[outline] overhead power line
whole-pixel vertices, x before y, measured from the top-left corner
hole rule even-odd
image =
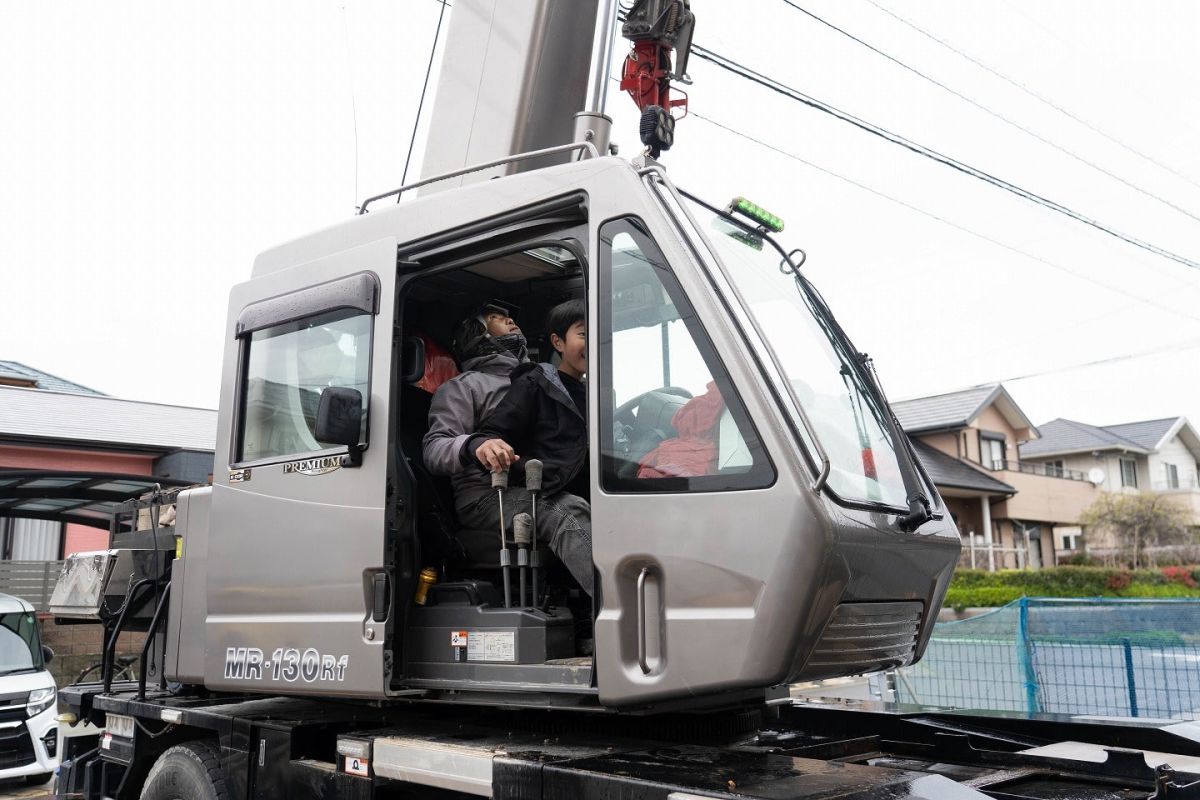
[[[1059,203],[895,133],[848,113],[699,45],[694,44],[691,51],[698,57],[742,78],[762,86],[794,101],[834,117],[875,136],[1022,198],[1068,217],[1136,247],[1194,269],[1200,269],[1200,262],[1122,232]]]
[[[1198,222],[1200,217],[1175,203],[1137,185],[1132,182],[1036,132],[915,68],[855,35],[804,8],[791,0],[780,0],[787,6],[864,47],[903,69],[938,87],[963,101],[1044,144],[1128,187]]]
[[[1141,295],[1118,286],[1100,280],[1088,274],[1065,266],[972,229],[832,170],[694,111],[690,110],[689,115],[706,123],[829,176],[955,229],[963,233],[1082,280],[1181,318],[1194,322],[1200,322],[1200,318],[1163,304],[1154,298]]]
[[[990,381],[990,383],[1003,382],[1011,382],[1056,374],[1084,368],[1131,360],[1178,351],[1184,351],[1200,347],[1200,338],[1184,341],[1119,355],[1018,375],[1003,378],[998,381]]]
[[[922,28],[911,21],[887,8],[874,0],[865,0],[870,4],[889,16],[928,39],[963,58],[983,70],[1016,88],[1029,96],[1080,124],[1100,136],[1148,162],[1153,164],[1195,187],[1200,188],[1200,183],[1166,164],[1148,155],[1101,129],[1095,125],[1016,80],[1009,77],[984,63],[943,39]]]
[[[1008,244],[966,227],[803,158],[694,111],[689,111],[689,116],[693,116],[708,124],[882,198],[954,228],[967,234],[1015,253],[1121,294],[1129,296],[1145,304],[1193,321],[1200,319],[1159,303],[1153,299],[1141,296],[1104,282]],[[1167,344],[1134,352],[1027,373],[1002,378],[999,382],[1011,382],[1151,356],[1169,352],[1189,350],[1200,346],[1200,338]]]

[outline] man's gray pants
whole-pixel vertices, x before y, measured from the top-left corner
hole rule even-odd
[[[536,506],[537,541],[546,546],[558,557],[589,596],[593,594],[593,570],[590,521],[590,503],[579,497],[563,491],[549,497],[539,495]],[[491,491],[455,509],[463,527],[481,530],[496,530],[497,550],[499,542],[498,513],[499,502],[496,491]],[[504,511],[508,542],[512,542],[512,519],[518,513],[531,513],[531,493],[524,488],[514,487],[504,491]]]

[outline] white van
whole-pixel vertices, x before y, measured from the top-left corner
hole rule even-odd
[[[57,702],[55,681],[44,665],[53,658],[53,651],[42,645],[34,608],[25,600],[0,593],[0,780],[25,777],[30,784],[45,782],[58,766],[57,739]]]

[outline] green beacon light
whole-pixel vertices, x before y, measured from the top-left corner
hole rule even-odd
[[[772,232],[777,233],[784,231],[784,221],[779,217],[771,213],[756,204],[749,201],[743,197],[737,197],[731,203],[729,209],[730,213],[740,213]]]

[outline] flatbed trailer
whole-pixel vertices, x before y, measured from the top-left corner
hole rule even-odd
[[[97,684],[65,688],[61,697],[76,716],[109,727],[97,736],[68,737],[57,792],[89,798],[285,798],[488,797],[507,800],[563,798],[837,798],[844,800],[887,798],[1061,798],[1200,798],[1200,760],[1200,725],[1192,722],[1085,720],[1049,715],[1033,717],[931,710],[880,703],[781,699],[760,707],[707,713],[642,716],[418,703],[388,706],[308,698],[156,693],[139,700],[135,685],[117,686],[106,695]],[[171,785],[156,777],[155,765],[184,750],[201,756],[208,784],[183,770],[168,770]]]
[[[49,606],[58,619],[105,625],[104,683],[67,686],[62,724],[98,726],[65,738],[57,792],[90,800],[200,800],[434,798],[685,800],[696,798],[1061,798],[1200,798],[1200,729],[1192,723],[1122,723],[794,701],[781,685],[912,665],[925,650],[961,548],[957,525],[887,402],[870,358],[854,345],[803,271],[804,251],[777,243],[784,221],[739,194],[722,207],[677,189],[657,158],[674,144],[674,109],[686,110],[686,62],[695,21],[687,0],[455,1],[421,179],[363,202],[355,217],[266,251],[230,296],[212,484],[143,500],[113,515],[108,550],[71,555]],[[591,574],[557,576],[536,545],[543,462],[529,457],[516,501],[503,471],[492,474],[496,518],[465,520],[449,479],[476,464],[469,433],[481,431],[481,410],[445,435],[449,456],[435,472],[425,448],[437,391],[454,376],[432,367],[458,344],[462,372],[493,356],[550,358],[565,330],[518,341],[488,329],[486,309],[546,322],[565,300],[581,304],[587,329],[586,403],[567,398],[587,429],[584,461],[561,464],[559,490],[585,474]],[[642,154],[627,162],[609,145],[611,120],[603,114],[618,12],[631,47],[619,84],[639,105]],[[136,684],[112,682],[115,649],[123,629],[146,633]],[[897,332],[914,308],[888,307]],[[712,159],[733,162],[743,154],[719,150]]]

